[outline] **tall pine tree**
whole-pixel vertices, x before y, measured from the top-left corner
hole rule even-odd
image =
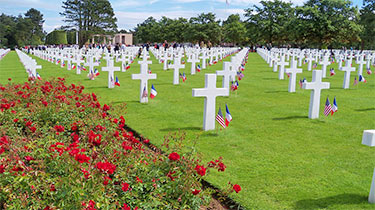
[[[74,28],[79,30],[79,43],[81,47],[86,41],[87,42],[91,35],[97,33],[112,33],[116,31],[117,27],[116,22],[117,20],[114,14],[112,6],[108,0],[65,0],[62,6],[64,10],[60,15],[65,16],[64,21],[69,25],[65,27],[72,29]]]

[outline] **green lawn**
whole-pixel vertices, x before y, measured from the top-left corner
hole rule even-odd
[[[197,148],[205,161],[222,156],[227,166],[225,173],[211,173],[206,179],[218,187],[225,187],[229,181],[240,184],[244,190],[231,196],[248,209],[374,209],[375,206],[367,203],[367,198],[375,165],[375,149],[360,144],[363,130],[375,128],[375,75],[364,75],[367,81],[347,90],[342,89],[344,73],[336,69],[336,75],[323,80],[331,83],[331,89],[322,91],[320,119],[312,120],[307,118],[310,95],[310,91],[297,88],[297,93],[288,93],[288,80],[278,81],[278,73],[274,73],[259,55],[251,52],[238,92],[227,97],[217,97],[217,108],[225,109],[226,102],[234,119],[228,128],[223,131],[202,132],[204,98],[192,98],[192,88],[204,88],[204,73],[211,73],[222,68],[222,62],[193,76],[190,75],[190,64],[186,63],[187,82],[176,86],[172,85],[173,70],[164,71],[154,58],[151,67],[153,73],[157,73],[157,80],[149,80],[149,87],[153,83],[159,94],[147,104],[139,104],[139,80],[131,80],[131,74],[140,72],[137,60],[126,73],[116,73],[122,85],[113,89],[107,89],[107,73],[103,71],[95,81],[88,81],[85,73],[79,75],[40,59],[36,59],[44,68],[38,71],[42,78],[57,77],[65,77],[67,81],[85,85],[86,91],[97,93],[101,98],[101,102],[115,105],[127,103],[126,122],[129,126],[150,139],[153,144],[160,145],[164,136],[171,132],[185,131],[188,140],[194,140],[198,135]],[[15,52],[10,52],[0,63],[0,84],[8,83],[7,78],[11,77],[14,82],[25,82],[27,75]],[[336,96],[339,110],[334,116],[324,117],[323,112],[325,100],[328,94],[331,101]],[[311,72],[305,71],[297,76],[297,80],[305,77],[311,82]],[[217,85],[222,86],[220,77]],[[356,75],[352,74],[351,83]]]

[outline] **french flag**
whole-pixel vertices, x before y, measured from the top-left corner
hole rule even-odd
[[[232,117],[229,111],[227,104],[226,105],[226,114],[225,119],[226,117],[225,122],[225,123],[228,128],[229,123],[232,121]]]
[[[125,69],[127,70],[131,67],[129,66],[131,65],[127,64]]]
[[[366,83],[367,82],[365,78],[361,75],[359,77],[359,82],[363,82]]]
[[[333,103],[331,114],[332,115],[335,113],[333,112],[337,112],[338,108],[336,101],[336,97],[335,96]]]
[[[155,90],[153,83],[151,89],[150,94],[150,98],[153,99],[157,94],[156,88]]]
[[[370,74],[368,75],[372,74],[372,72],[370,68],[367,69],[367,74]]]
[[[76,69],[76,67],[73,63],[72,68],[72,70]]]
[[[95,67],[94,75],[95,73],[95,77],[99,76],[100,74],[96,68]]]
[[[36,76],[38,80],[42,80],[42,79],[38,73],[37,71]]]
[[[200,65],[197,65],[196,69],[199,73],[201,70],[201,69]]]
[[[81,66],[81,70],[86,71],[88,70],[82,65]]]
[[[114,84],[116,85],[114,86],[120,86],[120,83],[117,76],[116,75],[116,79]]]

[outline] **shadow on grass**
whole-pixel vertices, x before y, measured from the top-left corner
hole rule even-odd
[[[289,117],[275,118],[271,119],[273,120],[280,121],[280,120],[284,120],[297,119],[306,119],[309,117],[307,116],[287,116]]]
[[[332,87],[329,89],[344,89],[341,87]],[[345,89],[345,91],[351,90],[355,90],[357,89],[350,88],[349,89]]]
[[[322,198],[316,199],[308,199],[297,201],[295,205],[295,210],[310,210],[321,209],[325,209],[332,205],[338,204],[339,205],[345,205],[367,203],[367,196],[355,194],[339,194],[339,195]]]
[[[371,111],[375,111],[375,108],[367,108],[365,109],[356,109],[354,110],[360,112]]]
[[[167,132],[172,131],[187,130],[201,130],[201,128],[199,127],[186,127],[184,128],[166,128],[158,130],[160,131],[169,131]]]
[[[203,134],[202,135],[202,136],[215,137],[219,136],[219,134],[217,133],[205,133]]]
[[[278,80],[278,78],[274,77],[276,78],[262,78],[262,80]]]
[[[275,91],[265,91],[265,93],[286,93],[289,91],[285,90],[281,91],[282,90],[279,90]]]

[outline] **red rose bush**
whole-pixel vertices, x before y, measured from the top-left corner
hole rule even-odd
[[[202,188],[200,180],[206,176],[210,170],[224,171],[226,167],[221,158],[205,163],[197,159],[196,154],[182,152],[186,150],[179,141],[183,138],[167,137],[164,144],[164,154],[153,151],[143,144],[149,144],[149,140],[140,141],[132,133],[125,130],[125,118],[121,116],[115,116],[116,110],[105,104],[100,104],[96,95],[83,93],[84,87],[72,84],[67,86],[63,78],[49,81],[32,81],[22,84],[14,84],[0,85],[0,209],[159,209],[198,209],[209,202],[211,198],[209,190]],[[242,189],[238,186],[231,185],[230,188],[237,192]]]

